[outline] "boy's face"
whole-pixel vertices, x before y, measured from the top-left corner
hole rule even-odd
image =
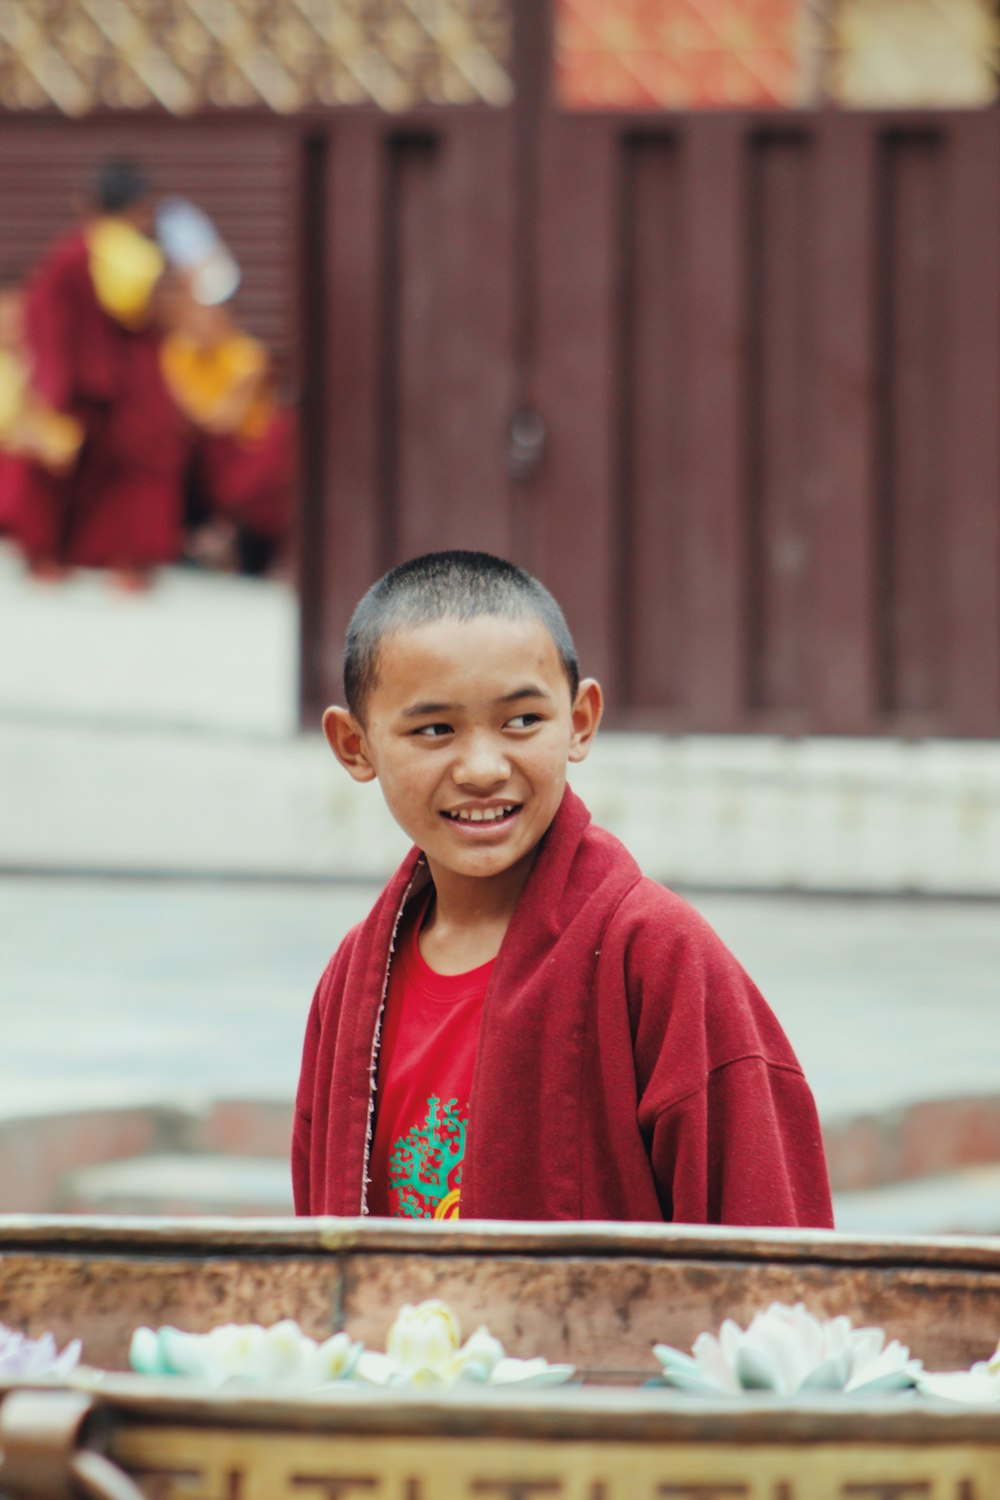
[[[378,779],[390,811],[407,834],[425,853],[436,885],[448,880],[475,881],[527,876],[537,845],[553,819],[563,795],[568,762],[584,760],[601,715],[601,693],[596,681],[583,681],[574,700],[553,639],[542,622],[531,615],[517,620],[488,615],[465,621],[445,619],[388,635],[379,648],[377,681],[368,698],[363,726],[344,709],[328,709],[323,726],[335,754],[357,781]]]

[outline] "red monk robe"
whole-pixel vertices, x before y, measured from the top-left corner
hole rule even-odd
[[[17,283],[0,284],[0,535],[9,535],[19,541],[26,514],[26,491],[30,470],[35,465],[54,475],[67,473],[76,462],[84,433],[76,420],[47,406],[34,388],[25,328],[23,290]]]
[[[35,386],[42,397],[58,410],[77,417],[86,435],[78,463],[62,480],[31,466],[20,537],[30,561],[144,571],[174,558],[179,552],[184,471],[189,449],[188,432],[165,386],[159,359],[160,333],[134,316],[131,327],[108,311],[98,294],[94,231],[113,222],[106,219],[57,243],[33,276],[28,288],[27,320]]]

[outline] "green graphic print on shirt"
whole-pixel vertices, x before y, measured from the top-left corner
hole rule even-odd
[[[428,1101],[427,1113],[423,1122],[396,1141],[389,1155],[389,1189],[398,1193],[398,1214],[405,1217],[442,1219],[458,1217],[462,1164],[465,1152],[467,1120],[458,1109],[457,1099],[452,1098],[442,1110],[440,1098],[432,1095]]]

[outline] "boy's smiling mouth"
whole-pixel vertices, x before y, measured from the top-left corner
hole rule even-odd
[[[485,807],[479,806],[467,807],[443,811],[442,816],[452,822],[495,825],[507,820],[520,810],[521,803],[507,803]]]

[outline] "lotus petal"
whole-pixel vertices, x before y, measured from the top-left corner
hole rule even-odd
[[[1000,1379],[985,1366],[976,1366],[969,1370],[953,1372],[921,1372],[917,1378],[917,1386],[922,1393],[946,1400],[973,1405],[1000,1405]]]
[[[205,1342],[204,1337],[187,1333],[165,1324],[158,1332],[161,1365],[164,1372],[175,1375],[199,1377],[205,1375]]]
[[[480,1326],[457,1352],[450,1364],[459,1378],[468,1365],[484,1370],[483,1379],[488,1379],[494,1368],[505,1356],[503,1345],[489,1331],[485,1326]]]
[[[658,1344],[653,1346],[653,1354],[662,1364],[664,1374],[669,1375],[676,1371],[683,1374],[701,1373],[701,1367],[695,1359],[672,1346]]]
[[[47,1333],[36,1339],[0,1324],[0,1376],[7,1379],[63,1378],[78,1362],[81,1347],[78,1340],[74,1341],[59,1355],[53,1334]]]
[[[518,1359],[505,1357],[499,1361],[492,1374],[490,1384],[494,1386],[507,1386],[512,1385],[542,1387],[563,1384],[570,1380],[575,1373],[575,1366],[567,1364],[551,1364],[542,1358]]]
[[[877,1385],[880,1389],[906,1388],[913,1385],[917,1374],[923,1366],[920,1360],[910,1360],[908,1347],[893,1339],[876,1358],[856,1368],[844,1388],[849,1392],[871,1389]]]
[[[732,1394],[738,1393],[740,1386],[733,1369],[732,1361],[724,1352],[722,1335],[726,1334],[726,1342],[731,1345],[733,1356],[738,1345],[738,1339],[726,1330],[734,1330],[736,1335],[741,1332],[734,1323],[723,1324],[719,1340],[707,1333],[698,1336],[693,1346],[695,1360],[712,1386],[720,1391]]]
[[[445,1382],[452,1384],[473,1384],[484,1385],[490,1382],[492,1371],[492,1367],[484,1362],[472,1359],[448,1368],[445,1373]]]
[[[850,1363],[848,1353],[844,1351],[830,1356],[813,1367],[798,1386],[799,1392],[838,1391],[844,1389],[849,1373]]]
[[[854,1330],[850,1337],[849,1348],[850,1352],[852,1371],[858,1370],[880,1358],[885,1347],[885,1331],[876,1327]]]
[[[356,1367],[356,1374],[359,1379],[376,1386],[388,1386],[400,1370],[396,1361],[387,1354],[365,1349],[359,1356]]]
[[[313,1362],[313,1366],[317,1379],[323,1383],[350,1380],[355,1372],[364,1347],[360,1342],[352,1340],[346,1332],[341,1332],[329,1338],[317,1348]]]
[[[787,1393],[787,1387],[780,1371],[764,1350],[754,1348],[747,1343],[736,1349],[734,1363],[735,1373],[742,1389],[747,1390],[769,1390]]]
[[[54,1379],[63,1379],[78,1365],[82,1349],[82,1341],[74,1338],[55,1359],[47,1373]]]
[[[888,1370],[882,1374],[862,1380],[846,1388],[846,1394],[863,1398],[872,1396],[912,1390],[916,1383],[913,1375],[906,1369]]]

